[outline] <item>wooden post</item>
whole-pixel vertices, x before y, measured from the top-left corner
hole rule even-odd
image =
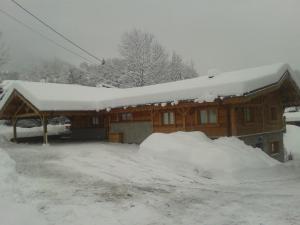
[[[230,124],[231,130],[230,135],[232,136],[236,136],[237,134],[237,115],[235,106],[232,106],[230,109]]]
[[[262,108],[261,106],[262,112],[262,132],[266,131],[265,130],[265,121],[266,123],[265,118],[265,99],[263,96],[262,103]]]
[[[182,114],[183,126],[183,130],[186,131],[186,118],[187,112],[185,111],[183,111]]]
[[[17,125],[16,127],[17,123],[17,118],[13,118],[12,120],[13,128],[13,142],[17,142]]]
[[[48,121],[46,116],[43,115],[42,118],[43,132],[43,142],[44,144],[48,144],[48,138],[47,129],[47,125]]]

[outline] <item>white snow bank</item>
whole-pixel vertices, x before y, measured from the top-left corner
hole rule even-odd
[[[300,160],[300,127],[293,125],[287,125],[286,128],[287,130],[285,134],[284,135],[284,144],[286,149],[288,153],[292,153],[294,159],[299,160]]]
[[[2,195],[1,190],[2,190],[12,183],[12,182],[16,180],[16,174],[15,165],[15,161],[14,161],[9,157],[7,153],[0,148],[0,182],[0,196]]]
[[[197,171],[207,173],[213,176],[218,176],[227,173],[239,172],[246,169],[267,168],[279,164],[279,162],[273,159],[259,149],[246,145],[240,140],[234,137],[227,138],[222,138],[215,140],[211,140],[203,132],[176,132],[168,134],[159,133],[155,133],[148,137],[140,146],[142,152],[147,153],[159,158],[162,158],[169,163],[175,163],[178,167],[183,166],[190,165]]]
[[[18,138],[25,137],[34,137],[43,136],[43,127],[22,128],[19,127],[17,127],[17,136]],[[6,142],[13,138],[13,129],[11,126],[1,125],[0,126],[0,143]],[[58,135],[67,132],[67,130],[64,125],[48,125],[47,130],[48,131],[48,135]]]
[[[18,195],[19,191],[18,191],[17,187],[19,187],[17,173],[15,167],[15,161],[11,159],[5,151],[0,148],[0,224],[7,225],[41,225],[46,224],[43,218],[33,206],[28,204],[17,203],[18,199]]]
[[[1,199],[0,200],[0,212],[1,224],[6,225],[42,225],[46,224],[45,220],[42,217],[33,207],[29,207],[28,205],[13,203],[13,202]]]

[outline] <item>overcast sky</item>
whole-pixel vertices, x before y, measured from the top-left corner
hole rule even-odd
[[[174,50],[181,54],[186,61],[193,60],[196,68],[200,74],[206,74],[209,69],[217,69],[221,71],[226,71],[280,62],[288,62],[295,68],[300,69],[300,0],[294,0],[18,0],[21,4],[46,21],[58,30],[100,58],[105,58],[118,56],[118,45],[123,32],[136,28],[153,33],[157,38],[170,52]],[[0,13],[0,29],[3,33],[6,43],[10,47],[11,56],[10,69],[19,69],[33,64],[41,59],[57,57],[75,64],[82,62],[80,58],[72,55],[46,41],[7,18]],[[9,0],[0,0],[0,8],[6,11],[60,43],[84,55],[45,28],[18,8]]]

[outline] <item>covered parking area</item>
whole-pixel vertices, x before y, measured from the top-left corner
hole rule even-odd
[[[48,144],[50,139],[54,140],[53,136],[49,137],[48,133],[48,129],[49,121],[53,120],[53,118],[62,117],[68,118],[70,122],[68,126],[70,130],[68,137],[69,140],[103,140],[107,138],[107,132],[105,127],[105,123],[104,119],[103,112],[98,112],[95,110],[88,110],[84,111],[74,110],[42,110],[18,91],[15,89],[6,95],[1,101],[2,102],[0,114],[0,120],[6,120],[11,121],[13,136],[12,141],[16,142],[24,140],[33,141],[33,142],[37,140],[40,141],[41,138],[44,144]],[[39,120],[42,127],[42,137],[29,137],[24,138],[22,137],[18,137],[18,121],[23,120],[28,120],[30,119]]]

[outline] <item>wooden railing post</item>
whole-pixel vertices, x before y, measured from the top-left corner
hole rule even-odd
[[[44,144],[48,144],[48,140],[47,127],[48,121],[46,116],[44,114],[42,117],[43,132],[43,142]]]
[[[13,118],[12,120],[13,130],[13,142],[15,142],[16,144],[17,140],[17,118]]]

